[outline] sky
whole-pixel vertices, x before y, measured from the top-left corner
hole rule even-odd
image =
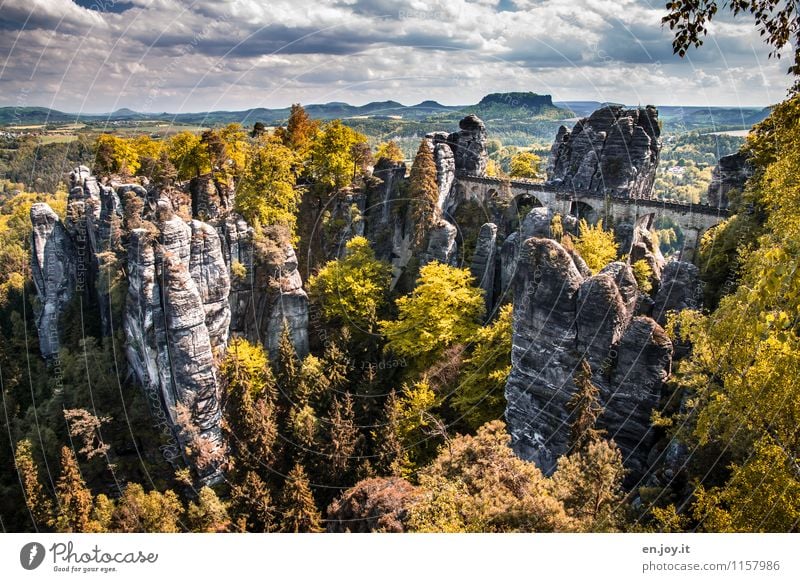
[[[552,95],[555,100],[615,101],[627,104],[765,106],[783,100],[790,82],[786,72],[790,59],[768,59],[768,51],[748,17],[724,17],[714,24],[704,46],[681,59],[672,54],[670,30],[661,26],[665,0],[441,0],[426,1],[353,0],[0,0],[0,106],[45,106],[64,111],[102,113],[123,107],[146,112],[192,112],[342,101],[358,105],[373,101],[394,100],[409,105],[432,99],[448,105],[471,105],[492,92],[527,91]]]

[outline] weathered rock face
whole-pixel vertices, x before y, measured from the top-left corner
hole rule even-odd
[[[229,279],[220,249],[219,235],[208,225],[194,220],[191,226],[174,215],[160,224],[158,239],[146,229],[136,229],[130,233],[128,248],[128,294],[123,323],[127,338],[126,349],[128,362],[152,403],[160,404],[172,427],[178,427],[178,406],[184,406],[190,412],[191,422],[214,448],[222,447],[220,423],[221,411],[215,355],[221,355],[227,343],[230,314],[228,303]],[[207,467],[202,476],[210,479],[219,467]]]
[[[482,120],[476,116],[471,114],[459,122],[460,131],[449,135],[447,140],[453,150],[456,174],[465,174],[481,176],[485,175],[488,159],[488,155],[486,147],[487,139],[487,134],[485,126]]]
[[[728,208],[728,195],[731,190],[743,191],[746,181],[753,175],[753,168],[746,155],[741,151],[730,155],[721,157],[713,171],[711,184],[708,189],[709,204],[721,208]]]
[[[75,294],[76,284],[75,248],[72,240],[63,224],[53,210],[46,203],[36,203],[31,207],[30,216],[33,228],[31,242],[32,274],[38,297],[38,302],[35,313],[41,353],[46,359],[57,355],[60,348],[60,333],[59,320]]]
[[[576,266],[571,254],[555,241],[542,238],[529,238],[522,245],[513,278],[514,308],[512,371],[506,385],[506,418],[514,449],[522,458],[534,461],[546,472],[554,470],[557,459],[568,450],[570,417],[567,404],[576,389],[573,377],[583,358],[589,363],[605,410],[599,421],[619,445],[632,475],[641,475],[645,470],[651,440],[649,422],[650,411],[658,404],[662,384],[670,371],[672,346],[660,326],[649,317],[634,317],[638,290],[630,267],[623,263],[612,263],[596,276],[586,278]],[[513,253],[504,247],[502,255]],[[510,236],[506,244],[513,244]]]
[[[457,228],[451,223],[444,219],[440,219],[435,225],[431,227],[428,236],[428,244],[426,252],[422,255],[421,264],[426,264],[434,260],[445,264],[454,265],[457,257],[457,245],[456,241],[457,233]]]
[[[449,136],[443,132],[438,132],[426,135],[432,149],[437,170],[437,182],[439,193],[437,205],[440,211],[445,211],[445,202],[453,186],[455,178],[456,170],[455,156],[451,147],[447,142]]]
[[[562,126],[559,130],[551,152],[548,168],[548,184],[568,190],[578,190],[629,198],[649,198],[654,180],[660,149],[658,118],[657,108],[651,106],[637,109],[626,109],[621,106],[606,106],[594,112],[590,117],[580,120],[571,131]]]
[[[491,313],[493,302],[496,269],[497,263],[497,226],[492,223],[486,223],[481,227],[470,267],[471,274],[475,279],[477,286],[484,290],[484,297],[487,315]]]
[[[127,299],[114,320],[123,324],[126,340],[125,350],[129,367],[144,390],[161,430],[179,439],[163,450],[170,460],[181,455],[190,438],[186,423],[215,449],[222,448],[220,390],[217,367],[232,333],[245,335],[252,341],[262,341],[274,356],[285,324],[301,357],[308,353],[308,308],[294,250],[288,243],[277,255],[276,264],[258,264],[254,259],[253,230],[243,219],[227,211],[221,193],[212,180],[193,181],[193,188],[205,184],[217,218],[213,223],[183,218],[174,213],[186,192],[149,190],[139,184],[99,184],[83,165],[72,172],[66,222],[62,223],[46,203],[32,206],[32,270],[40,305],[37,309],[37,323],[42,353],[47,359],[57,355],[60,345],[59,319],[76,294],[81,293],[86,304],[99,307],[103,333],[111,333],[109,287],[98,283],[111,256],[126,266]],[[122,201],[130,193],[141,199],[143,227],[121,233]],[[215,480],[223,459],[221,454],[212,464],[196,468],[203,481]],[[177,408],[185,406],[189,417],[180,427]],[[256,277],[270,284],[255,285]]]
[[[659,289],[655,296],[652,311],[654,319],[661,325],[666,325],[667,316],[671,312],[677,312],[687,309],[699,309],[702,305],[703,292],[698,267],[690,263],[682,261],[671,261],[666,264],[663,270]]]

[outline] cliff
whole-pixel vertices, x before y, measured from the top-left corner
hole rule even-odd
[[[571,131],[563,125],[559,128],[547,168],[548,184],[567,190],[577,190],[628,198],[650,198],[660,151],[658,112],[655,107],[629,109],[616,105],[610,105],[601,108],[576,123]]]
[[[61,319],[71,302],[80,298],[87,305],[98,305],[102,332],[109,335],[120,322],[125,334],[125,350],[128,366],[145,392],[155,418],[186,447],[190,428],[209,443],[214,463],[195,468],[203,481],[215,481],[224,463],[223,446],[220,425],[221,416],[218,365],[232,333],[263,343],[274,357],[283,328],[287,326],[298,354],[308,353],[308,307],[294,251],[289,243],[276,242],[276,252],[266,260],[255,251],[254,231],[248,224],[232,212],[231,191],[208,179],[191,181],[180,188],[160,191],[142,184],[99,183],[84,166],[71,172],[67,218],[63,223],[46,203],[32,206],[32,271],[38,298],[36,319],[42,356],[52,361],[57,359],[63,327]],[[117,263],[124,273],[125,297],[122,305],[115,307],[103,269]],[[209,221],[191,218],[187,200],[191,199],[193,208]],[[188,422],[178,418],[179,407],[189,410]]]

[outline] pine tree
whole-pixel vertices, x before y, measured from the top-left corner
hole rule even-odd
[[[403,474],[407,468],[409,463],[407,454],[400,431],[401,413],[400,403],[395,391],[392,389],[384,404],[384,409],[381,426],[373,435],[376,445],[376,466],[379,474],[399,476]]]
[[[266,355],[260,346],[256,346],[242,339],[237,339],[230,344],[221,368],[225,389],[224,412],[224,424],[229,444],[235,449],[234,464],[237,469],[259,470],[275,460],[278,430],[275,406],[275,381],[269,368]]]
[[[329,477],[335,482],[341,479],[351,468],[354,454],[359,442],[359,432],[355,422],[352,397],[349,393],[345,393],[343,397],[334,397],[331,408],[328,440],[329,472]]]
[[[279,342],[278,351],[278,358],[276,374],[280,393],[285,396],[294,392],[300,375],[300,368],[297,354],[291,337],[291,333],[287,324],[284,324]]]
[[[282,531],[295,533],[318,532],[322,531],[321,524],[321,516],[315,502],[305,470],[297,463],[287,477],[282,496],[282,504],[283,514],[281,522]]]
[[[600,391],[592,381],[592,373],[591,368],[586,359],[581,359],[580,368],[574,375],[574,380],[577,390],[570,399],[567,406],[573,418],[570,425],[571,449],[577,451],[585,448],[588,444],[597,440],[603,435],[603,431],[596,428],[596,422],[603,410],[598,401]]]
[[[23,488],[25,501],[36,526],[45,526],[52,518],[52,503],[50,499],[45,493],[40,483],[37,465],[33,459],[31,442],[26,439],[19,442],[16,449],[15,458],[16,469]]]
[[[187,518],[192,531],[201,533],[206,532],[222,532],[227,531],[231,524],[227,509],[225,505],[211,488],[204,486],[199,490],[197,503],[190,501],[187,512]]]
[[[421,244],[429,229],[439,216],[438,203],[438,187],[436,179],[437,173],[433,153],[427,140],[423,139],[420,144],[410,172],[410,189],[409,194],[412,206],[412,214],[415,226],[415,240],[417,244]]]
[[[269,532],[275,528],[275,515],[276,511],[272,503],[272,497],[268,487],[258,474],[252,471],[247,471],[242,480],[231,487],[231,510],[234,517],[235,526],[238,531],[261,532]]]
[[[52,527],[59,532],[68,533],[87,532],[90,528],[90,523],[93,506],[92,494],[86,486],[81,474],[75,455],[71,449],[65,446],[61,449],[61,475],[56,486],[56,495],[58,507],[55,517],[51,522]]]

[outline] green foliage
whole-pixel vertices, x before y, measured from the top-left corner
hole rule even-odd
[[[377,160],[383,159],[394,162],[402,162],[405,158],[403,152],[398,145],[396,141],[390,140],[390,141],[379,144],[373,158]]]
[[[189,503],[187,511],[187,520],[191,531],[201,533],[207,532],[210,533],[227,531],[231,524],[225,504],[220,500],[215,492],[210,488],[205,486],[200,489],[196,503],[193,501]]]
[[[281,500],[282,513],[281,522],[281,531],[295,533],[310,533],[322,531],[321,524],[321,516],[311,491],[307,475],[302,465],[297,464],[288,475],[284,487]]]
[[[353,155],[354,151],[353,146],[367,141],[365,136],[344,125],[338,119],[325,124],[320,132],[316,134],[311,146],[309,163],[307,168],[313,180],[321,187],[329,191],[341,188],[349,184],[357,167],[357,161]]]
[[[77,533],[91,531],[91,516],[93,505],[92,494],[86,486],[81,474],[76,458],[71,449],[65,446],[61,451],[61,474],[56,486],[57,510],[50,524],[56,531],[64,533]]]
[[[27,439],[18,442],[14,460],[17,473],[21,482],[27,508],[37,527],[46,526],[51,519],[52,513],[52,503],[50,499],[45,493],[39,480],[38,468],[33,458],[31,442]]]
[[[767,212],[763,232],[754,245],[737,244],[738,286],[720,299],[718,308],[707,317],[695,312],[681,312],[672,327],[680,331],[680,339],[691,342],[691,358],[680,363],[675,376],[689,409],[675,418],[675,433],[692,446],[717,458],[721,449],[726,455],[711,470],[699,468],[698,484],[705,487],[697,494],[692,516],[710,531],[785,531],[796,527],[800,498],[797,493],[800,482],[796,461],[800,456],[797,434],[797,420],[800,416],[800,389],[796,380],[800,370],[800,345],[795,315],[800,311],[800,280],[796,275],[800,266],[800,189],[796,186],[800,168],[800,97],[795,96],[775,108],[768,121],[756,127],[748,145],[756,162],[756,172],[744,195]]]
[[[96,156],[94,171],[98,173],[117,173],[130,176],[134,176],[140,167],[139,156],[134,143],[130,140],[111,134],[101,134],[97,139],[95,144]]]
[[[540,164],[541,166],[541,158],[537,155],[531,152],[520,152],[512,157],[510,163],[510,176],[518,178],[539,179],[541,176]]]
[[[380,321],[380,328],[388,340],[387,348],[398,355],[417,359],[423,365],[430,365],[447,346],[468,341],[476,331],[485,308],[481,290],[472,286],[473,279],[468,270],[455,268],[435,261],[422,267],[417,285],[412,294],[397,299],[398,317],[396,321]]]
[[[436,178],[437,173],[433,153],[427,140],[423,139],[420,144],[411,169],[409,179],[409,196],[412,206],[412,215],[415,227],[415,240],[418,245],[422,243],[427,232],[439,217],[438,206],[438,198],[439,194]]]
[[[621,522],[621,503],[623,498],[622,483],[624,472],[621,453],[614,443],[593,437],[571,455],[560,457],[556,471],[551,478],[554,494],[563,501],[568,514],[580,522],[583,530],[590,531],[614,531]]]
[[[258,474],[252,471],[247,471],[238,481],[232,484],[230,497],[231,501],[231,514],[234,518],[235,530],[243,532],[266,532],[275,530],[277,509],[273,505],[270,490]]]
[[[641,259],[631,264],[631,268],[634,276],[637,282],[639,291],[648,295],[651,292],[653,287],[651,281],[653,275],[651,266],[643,259]]]
[[[548,481],[534,464],[520,459],[514,454],[509,445],[510,438],[502,421],[494,421],[478,429],[477,435],[456,437],[440,450],[439,456],[431,464],[420,472],[421,499],[409,508],[408,526],[411,531],[441,531],[452,532],[475,531],[534,531],[538,532],[571,531],[576,528],[576,523],[566,513],[563,505],[552,492]]]
[[[376,259],[368,240],[361,236],[352,238],[346,245],[346,253],[343,258],[329,262],[321,268],[319,272],[308,280],[309,293],[313,302],[317,303],[324,318],[329,321],[339,321],[344,322],[356,329],[369,333],[373,330],[379,310],[384,303],[391,278],[391,267],[388,263]]]
[[[299,194],[295,189],[295,175],[293,170],[294,156],[293,152],[274,137],[263,135],[254,141],[247,151],[245,159],[245,167],[238,185],[235,200],[235,209],[252,224],[271,225],[279,225],[287,228],[294,237],[296,226],[296,215],[300,199]]]
[[[579,225],[579,235],[574,244],[575,249],[585,261],[592,274],[596,274],[605,266],[616,259],[618,248],[613,232],[604,230],[602,219],[596,225],[590,226],[585,219],[581,219]]]
[[[146,493],[141,485],[132,482],[126,486],[121,496],[116,502],[110,519],[111,531],[126,533],[176,533],[180,531],[180,521],[183,514],[183,508],[176,494],[171,490],[167,490],[163,493],[153,490]]]
[[[505,384],[511,369],[511,354],[513,309],[510,304],[502,307],[497,320],[490,325],[477,329],[471,355],[466,360],[459,376],[458,385],[451,401],[453,408],[460,414],[470,427],[476,428],[488,422],[501,418],[504,413],[506,404],[504,393]]]

